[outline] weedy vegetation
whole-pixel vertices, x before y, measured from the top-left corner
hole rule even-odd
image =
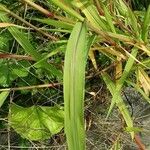
[[[144,150],[150,145],[142,139],[142,134],[150,135],[150,130],[136,119],[134,111],[136,109],[131,96],[133,91],[142,98],[134,103],[148,106],[149,114],[150,92],[150,40],[149,36],[150,32],[150,8],[148,0],[112,0],[46,0],[42,1],[38,0],[14,0],[8,1],[0,0],[0,149],[65,149],[74,150],[97,149],[109,149],[113,150],[138,149]],[[102,136],[97,140],[98,144],[95,145],[94,141],[90,141],[89,132],[92,131],[91,137],[95,137],[97,133]],[[129,89],[128,97],[125,93],[127,88]],[[140,117],[140,110],[138,114]]]

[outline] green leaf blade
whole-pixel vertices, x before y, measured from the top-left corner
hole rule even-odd
[[[83,23],[78,22],[75,26],[72,32],[68,42],[65,58],[64,75],[64,91],[65,111],[65,130],[67,138],[68,146],[70,150],[84,150],[85,148],[85,141],[84,120],[84,94],[85,74],[85,68],[88,50],[86,42],[86,34],[87,32],[85,24]]]
[[[70,8],[71,4],[69,3],[67,3],[63,0],[64,1],[56,0],[49,0],[49,2],[52,2],[59,7],[64,10],[69,14],[78,19],[80,20],[78,21],[84,21],[84,18],[71,7]]]
[[[148,28],[150,24],[150,4],[149,6],[146,13],[145,12],[144,22],[142,28],[142,38],[144,42],[147,42],[148,38],[147,40],[148,36]]]

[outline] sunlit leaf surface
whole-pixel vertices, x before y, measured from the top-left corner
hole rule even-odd
[[[40,140],[49,139],[52,135],[56,134],[61,131],[64,125],[64,114],[63,110],[58,108],[59,107],[55,107],[37,106],[33,106],[28,108],[24,108],[15,104],[12,104],[10,108],[11,109],[10,111],[11,113],[9,114],[10,124],[13,129],[24,138],[31,140]]]

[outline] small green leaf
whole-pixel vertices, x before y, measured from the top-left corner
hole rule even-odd
[[[9,94],[8,90],[7,92],[1,92],[0,95],[0,109],[1,107]]]
[[[28,63],[22,62],[17,62],[16,64],[12,64],[10,67],[11,72],[12,76],[20,77],[24,77],[28,76],[29,72],[29,67],[30,67]]]
[[[52,135],[56,134],[61,131],[64,125],[64,112],[63,110],[58,108],[59,107],[55,107],[37,106],[33,106],[28,108],[24,108],[15,104],[12,104],[10,108],[11,110],[9,116],[10,124],[13,129],[24,138],[37,141],[38,140],[42,140],[50,138]]]

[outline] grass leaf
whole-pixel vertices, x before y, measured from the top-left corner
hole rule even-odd
[[[105,17],[110,28],[113,33],[116,33],[115,27],[113,23],[112,17],[109,12],[107,8],[103,5],[104,13],[105,13]]]
[[[75,2],[74,0],[73,4],[78,8],[81,9],[81,10],[85,15],[87,19],[93,26],[94,27],[98,29],[99,29],[99,28],[107,31],[108,30],[107,25],[104,20],[100,17],[98,12],[96,8],[93,4],[86,0],[87,1],[82,2],[84,1],[79,1]]]
[[[78,22],[74,27],[68,42],[67,47],[65,58],[64,73],[64,79],[63,83],[64,87],[64,93],[65,113],[65,131],[67,138],[68,146],[69,150],[84,150],[85,148],[85,141],[84,120],[84,94],[85,74],[85,68],[87,57],[88,52],[87,41],[87,30],[85,24],[83,23]]]
[[[141,68],[139,68],[138,71],[138,78],[140,83],[144,90],[146,95],[149,96],[150,94],[150,78],[146,72]]]
[[[81,21],[85,20],[84,19],[82,16],[73,9],[69,6],[71,5],[67,5],[69,4],[67,3],[63,0],[59,1],[61,0],[49,0],[49,2],[52,2],[60,8],[67,12],[67,13],[80,20]]]
[[[142,28],[142,37],[143,41],[147,42],[148,34],[148,28],[150,24],[150,4],[149,6],[146,13],[145,12],[144,22]]]
[[[123,116],[124,119],[128,127],[133,127],[133,122],[130,115],[128,110],[122,98],[121,97],[121,89],[127,77],[128,76],[133,65],[135,60],[133,58],[134,56],[135,58],[138,52],[138,49],[137,48],[133,48],[132,53],[131,51],[131,56],[129,58],[127,62],[123,73],[120,79],[117,81],[116,86],[111,82],[108,82],[111,80],[108,80],[109,78],[105,76],[103,77],[105,82],[109,89],[113,97],[112,100],[111,104],[107,117],[108,117],[111,111],[114,106],[115,102],[120,111]],[[134,132],[131,132],[131,137],[134,138]],[[111,85],[109,84],[111,83]]]
[[[128,9],[128,13],[129,23],[131,24],[132,30],[133,30],[135,34],[138,39],[140,38],[139,33],[138,23],[133,11],[129,8]]]
[[[55,20],[51,19],[47,18],[49,19],[46,18],[42,19],[36,18],[32,20],[34,20],[39,21],[37,22],[45,23],[45,24],[53,26],[58,28],[71,29],[73,28],[73,25],[69,23],[62,21]]]
[[[104,81],[107,86],[107,87],[112,95],[115,93],[115,85],[111,79],[110,79],[109,75],[105,72],[103,74],[102,72],[102,77]],[[111,113],[113,108],[114,108],[115,104],[115,99],[112,99],[111,102],[110,107],[107,114],[106,118],[108,118],[110,114]]]

